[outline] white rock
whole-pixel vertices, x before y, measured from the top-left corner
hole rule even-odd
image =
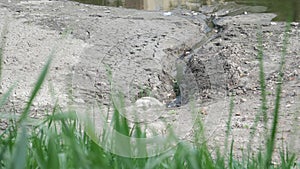
[[[163,16],[171,16],[172,14],[172,12],[165,12],[164,11]]]
[[[272,22],[269,24],[273,25],[277,25],[277,23],[276,22]]]
[[[295,26],[295,27],[299,25],[299,22],[293,22],[292,21],[291,26]]]

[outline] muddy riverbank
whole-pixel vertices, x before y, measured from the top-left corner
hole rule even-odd
[[[227,10],[221,10],[215,11],[210,7],[201,8],[202,13],[185,10],[175,10],[169,13],[87,5],[74,2],[62,1],[29,1],[18,3],[0,3],[0,28],[1,32],[7,25],[8,32],[4,37],[5,42],[1,88],[2,95],[11,85],[16,84],[13,94],[3,112],[18,112],[25,103],[36,80],[38,75],[50,54],[54,52],[53,62],[47,80],[33,105],[31,117],[36,118],[43,116],[42,110],[52,107],[57,101],[63,108],[72,105],[83,105],[80,107],[95,107],[99,104],[104,107],[111,105],[110,94],[118,90],[124,92],[126,105],[130,105],[140,98],[149,95],[157,99],[165,105],[180,98],[181,107],[171,107],[176,113],[162,115],[169,121],[175,121],[182,117],[190,100],[186,99],[192,94],[196,94],[197,112],[202,113],[204,117],[205,126],[210,145],[223,142],[229,109],[229,96],[234,95],[235,104],[234,115],[232,122],[232,136],[235,140],[235,149],[239,157],[249,138],[250,128],[253,124],[255,116],[260,107],[260,95],[258,54],[259,50],[258,33],[262,36],[264,59],[269,105],[268,113],[271,121],[279,64],[282,53],[286,23],[270,21],[276,15],[264,13],[246,13],[240,10],[232,16],[227,14]],[[285,142],[299,155],[300,150],[299,115],[300,74],[299,23],[293,23],[288,33],[288,43],[286,51],[286,62],[278,136],[278,143]],[[253,146],[254,150],[264,141],[261,136],[263,131],[262,124],[259,125]],[[179,127],[189,129],[191,125],[187,119]],[[174,89],[175,83],[179,83],[180,96]],[[153,124],[156,128],[163,133],[163,126]],[[193,133],[184,131],[183,135]]]

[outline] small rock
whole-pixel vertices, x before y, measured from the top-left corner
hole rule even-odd
[[[193,16],[197,16],[199,14],[197,12],[193,11],[191,11],[191,12]]]
[[[239,89],[237,90],[236,91],[237,96],[238,95],[241,95],[245,92],[243,90]]]
[[[236,112],[235,115],[236,116],[240,116],[242,114],[240,112]]]
[[[278,166],[278,163],[274,161],[273,161],[270,163],[274,166]]]
[[[200,113],[204,115],[208,115],[207,108],[208,107],[203,107],[200,111]]]
[[[286,107],[286,108],[290,108],[291,106],[291,104],[287,104]]]
[[[163,16],[171,16],[172,14],[172,12],[165,12],[164,11]]]
[[[247,102],[247,99],[243,98],[240,99],[240,100],[242,103]]]
[[[297,70],[294,70],[292,73],[293,76],[298,76],[299,74]]]
[[[188,16],[192,16],[192,14],[187,12],[182,14],[182,15]]]
[[[297,96],[297,94],[296,90],[293,90],[293,94],[292,92],[291,96]]]
[[[73,100],[77,103],[84,103],[86,102],[82,99],[80,98],[76,98]]]
[[[34,107],[38,106],[38,103],[37,102],[33,102],[32,105]]]
[[[160,36],[165,37],[167,36],[167,33],[164,33]]]
[[[291,26],[295,26],[295,27],[299,25],[299,22],[293,22],[292,21]]]

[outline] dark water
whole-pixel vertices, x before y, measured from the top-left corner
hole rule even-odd
[[[179,5],[183,5],[189,7],[194,7],[193,9],[201,4],[208,4],[221,3],[224,1],[233,1],[239,4],[242,4],[256,6],[264,6],[268,8],[267,12],[277,13],[275,14],[279,15],[273,20],[280,21],[288,21],[286,20],[295,21],[300,21],[300,0],[193,0],[194,3],[188,2],[192,0],[74,0],[74,1],[91,4],[110,6],[123,6],[127,8],[131,8],[149,10],[169,10]]]
[[[267,12],[277,13],[277,17],[273,20],[280,21],[285,21],[289,20],[294,21],[300,21],[300,0],[227,0],[229,1],[233,1],[237,3],[256,6],[258,5],[261,6],[265,6],[268,8]]]

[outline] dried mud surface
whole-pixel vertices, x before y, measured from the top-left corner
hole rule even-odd
[[[230,138],[235,140],[234,148],[238,157],[248,144],[251,127],[254,123],[256,114],[260,111],[261,101],[259,79],[259,67],[258,56],[259,50],[258,33],[262,38],[265,73],[267,88],[269,124],[271,125],[277,79],[282,53],[286,24],[279,22],[270,22],[275,14],[259,13],[246,14],[238,13],[232,16],[221,15],[215,22],[216,29],[207,34],[208,28],[205,21],[215,13],[204,8],[200,9],[204,14],[193,15],[190,11],[182,10],[174,10],[171,16],[164,16],[162,12],[155,12],[118,8],[87,5],[65,1],[29,1],[20,3],[0,3],[0,31],[8,25],[8,32],[2,40],[5,44],[1,85],[1,96],[11,85],[16,84],[15,88],[9,102],[2,111],[3,118],[10,112],[19,112],[26,102],[40,71],[52,52],[54,57],[47,80],[35,101],[32,108],[31,118],[39,118],[44,115],[43,110],[51,108],[57,101],[64,108],[71,105],[78,106],[82,109],[88,108],[92,109],[100,105],[106,108],[111,104],[110,94],[118,90],[123,91],[126,104],[130,105],[150,91],[151,95],[165,105],[176,98],[176,92],[173,88],[175,79],[180,83],[181,99],[183,105],[179,107],[166,108],[159,118],[154,119],[152,127],[159,133],[164,133],[165,125],[158,119],[163,119],[169,123],[175,122],[179,134],[189,139],[193,133],[191,129],[193,118],[187,115],[191,111],[188,107],[190,102],[185,94],[196,93],[197,98],[195,111],[203,116],[205,130],[209,145],[213,148],[217,142],[220,146],[224,143],[226,124],[229,112],[230,95],[234,95],[234,106]],[[289,145],[289,149],[300,155],[300,135],[299,131],[300,117],[299,97],[300,91],[300,56],[299,39],[300,31],[298,23],[293,23],[288,33],[288,43],[286,51],[283,88],[277,138],[278,145],[276,152],[283,142]],[[257,149],[265,141],[263,135],[263,122],[260,120],[252,145],[252,149]],[[108,66],[112,73],[113,88],[111,88]],[[5,119],[0,126],[5,129]],[[277,152],[274,159],[278,158]]]

